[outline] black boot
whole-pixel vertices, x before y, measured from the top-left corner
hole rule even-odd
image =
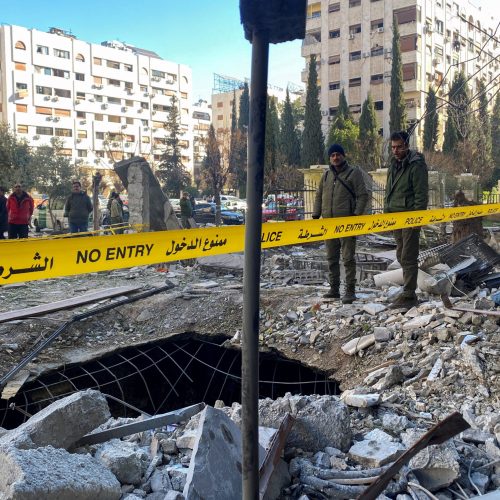
[[[339,288],[337,287],[331,287],[329,291],[325,294],[324,293],[323,298],[330,299],[336,299],[340,298]]]
[[[352,304],[357,298],[355,294],[355,287],[353,286],[348,286],[347,285],[345,294],[342,298],[342,303],[345,304]]]

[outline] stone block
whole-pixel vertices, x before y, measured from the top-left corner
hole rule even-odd
[[[395,433],[399,433],[408,428],[414,426],[407,417],[394,414],[395,413],[386,412],[382,417],[382,426],[386,429],[390,431]]]
[[[379,467],[395,460],[405,451],[405,447],[399,443],[389,441],[369,440],[364,440],[355,443],[349,450],[348,455],[350,459],[366,467]]]
[[[187,477],[188,469],[184,467],[175,466],[173,467],[167,467],[170,478],[172,485],[172,489],[177,491],[182,492],[185,486]]]
[[[363,310],[369,314],[374,316],[383,311],[387,309],[387,307],[379,303],[369,303],[363,305]]]
[[[405,377],[399,365],[391,365],[388,369],[383,378],[381,379],[373,385],[373,388],[378,391],[382,391],[386,390],[403,381]]]
[[[94,457],[112,472],[122,484],[130,484],[139,485],[149,463],[149,458],[147,453],[132,442],[122,441],[118,439],[113,439],[99,446]]]
[[[431,321],[434,315],[432,314],[426,314],[420,315],[403,324],[403,331],[411,331],[415,329],[422,328],[428,325]]]
[[[375,338],[376,343],[377,342],[387,342],[391,340],[392,338],[392,332],[389,328],[385,327],[374,327],[373,333]]]
[[[353,355],[362,350],[369,347],[375,343],[375,337],[373,333],[368,335],[352,339],[341,347],[343,352],[349,355]]]
[[[195,430],[188,430],[176,439],[176,444],[177,448],[181,450],[190,449],[190,450],[194,449],[197,437],[197,434]]]
[[[435,491],[450,486],[459,476],[460,471],[459,462],[459,456],[452,440],[439,445],[429,446],[410,460],[409,465],[422,485],[430,491]],[[411,447],[425,432],[414,429],[408,429],[402,435],[402,441],[407,447]]]
[[[348,390],[341,394],[341,400],[349,406],[364,408],[375,406],[379,404],[382,396],[378,393],[366,394],[362,394],[356,393],[356,390]]]
[[[79,439],[105,422],[110,418],[109,408],[106,400],[100,392],[89,389],[85,391],[78,392],[54,402],[37,413],[22,425],[10,431],[0,438],[0,449],[6,446],[14,446],[21,449],[29,449],[51,445],[56,448],[68,449]]]
[[[151,478],[151,490],[154,492],[165,492],[173,489],[172,483],[168,471],[166,467],[158,467],[154,472]]]
[[[109,500],[118,500],[122,495],[119,481],[107,468],[103,467],[89,455],[77,454],[71,454],[64,450],[48,446],[35,449],[21,450],[16,448],[0,451],[0,498],[12,500],[86,500],[90,499]]]

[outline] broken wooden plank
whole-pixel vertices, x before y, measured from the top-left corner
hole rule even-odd
[[[124,286],[104,289],[75,297],[37,306],[0,313],[0,323],[29,317],[43,315],[52,312],[71,308],[99,300],[127,294],[139,290],[142,286],[137,285],[135,286]]]
[[[1,399],[8,400],[14,397],[25,382],[29,378],[30,374],[29,370],[22,370],[18,372],[16,377],[10,380],[8,384],[4,387],[1,395]]]
[[[425,434],[410,448],[404,453],[362,493],[359,495],[358,500],[374,500],[382,493],[394,475],[417,454],[429,445],[436,445],[444,442],[470,427],[459,412],[455,412],[438,423]]]
[[[140,421],[134,422],[91,434],[88,434],[83,437],[75,444],[74,448],[86,445],[97,444],[115,438],[119,438],[131,435],[140,432],[157,428],[187,420],[205,408],[205,403],[200,403],[167,413],[146,418]]]

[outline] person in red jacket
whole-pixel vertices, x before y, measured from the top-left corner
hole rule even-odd
[[[8,219],[8,235],[9,239],[28,238],[28,228],[34,208],[34,202],[31,196],[23,190],[21,184],[19,183],[14,185],[13,193],[9,197],[7,201]]]

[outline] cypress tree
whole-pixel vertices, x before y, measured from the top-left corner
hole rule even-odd
[[[294,119],[292,105],[290,99],[288,88],[287,87],[286,96],[280,123],[280,148],[284,162],[290,166],[298,166],[300,162],[300,147],[295,120]]]
[[[236,97],[236,92],[237,91],[233,90],[233,98],[231,118],[230,140],[229,149],[229,169],[231,173],[235,172],[238,152],[237,151],[237,134],[236,136],[238,130],[237,125],[237,120]]]
[[[380,137],[378,131],[378,125],[373,101],[370,93],[368,93],[367,99],[363,102],[362,110],[359,122],[359,153],[362,166],[369,170],[377,169],[380,165]]]
[[[488,110],[488,106],[489,102],[484,81],[480,80],[477,85],[478,101],[478,106],[477,113],[478,123],[475,128],[476,132],[473,138],[475,141],[478,153],[477,155],[477,165],[483,177],[489,177],[493,169],[491,131],[491,121],[490,114]]]
[[[345,94],[344,88],[342,88],[339,97],[339,102],[338,109],[336,115],[337,117],[341,116],[345,119],[351,119],[352,121],[352,116],[349,107]]]
[[[394,17],[393,24],[392,51],[391,85],[390,98],[390,114],[389,123],[390,133],[400,131],[406,129],[406,114],[404,96],[402,65],[400,45],[400,39],[397,19]]]
[[[221,155],[218,143],[213,125],[211,124],[208,132],[206,148],[206,156],[203,163],[201,171],[203,177],[206,183],[212,190],[214,194],[214,199],[216,206],[216,225],[220,225],[221,218],[220,215],[220,193],[226,181],[226,174],[222,166]]]
[[[245,82],[242,94],[241,93],[239,107],[238,128],[242,131],[247,131],[249,123],[249,88],[247,83]]]
[[[443,152],[449,155],[453,155],[456,151],[457,145],[464,142],[468,135],[470,125],[468,97],[468,89],[467,80],[464,73],[460,72],[455,77],[448,96],[449,104],[447,108],[448,115],[445,130],[443,148]]]
[[[491,121],[491,132],[492,152],[492,156],[495,167],[500,168],[500,93],[497,93],[493,109]]]
[[[279,121],[277,109],[276,100],[274,97],[268,96],[267,101],[266,123],[265,144],[265,153],[264,162],[265,168],[264,172],[265,180],[265,184],[267,188],[274,187],[276,174],[280,164],[279,139]]]
[[[437,100],[436,93],[433,87],[430,87],[427,95],[425,109],[426,116],[424,122],[423,143],[424,151],[434,151],[437,142],[439,117],[437,111]]]
[[[313,54],[310,59],[306,97],[304,128],[302,136],[302,150],[301,163],[304,168],[314,164],[322,164],[324,161],[324,140],[321,128],[321,113],[319,99],[319,92],[317,84],[318,76],[316,66],[316,58]]]

